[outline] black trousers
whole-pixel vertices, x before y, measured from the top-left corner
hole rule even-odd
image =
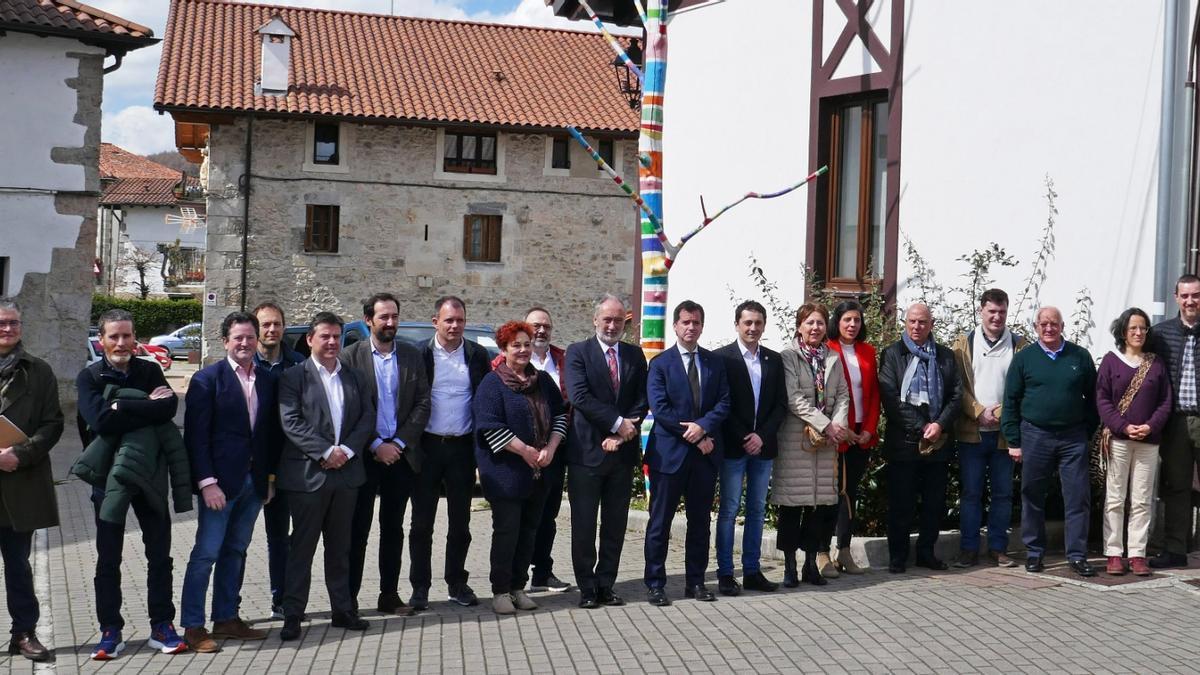
[[[857,500],[861,483],[869,463],[870,451],[853,444],[844,452],[838,454],[838,487],[845,485],[845,494],[839,494],[839,500],[835,509],[827,511],[827,515],[833,522],[833,530],[836,534],[838,549],[849,548],[855,521],[853,516],[858,510]],[[817,549],[821,552],[830,552],[830,540],[825,540]]]
[[[1193,474],[1200,461],[1200,417],[1174,413],[1168,419],[1160,444],[1161,468],[1161,496],[1164,506],[1165,551],[1175,554],[1188,554],[1193,521],[1192,492]]]
[[[909,461],[889,461],[887,465],[888,499],[887,531],[890,559],[894,564],[907,564],[910,536],[915,511],[920,511],[916,549],[918,559],[933,557],[935,544],[946,508],[946,493],[948,477],[948,463],[944,461],[913,460]]]
[[[466,558],[472,538],[470,531],[470,509],[475,480],[475,462],[472,436],[446,437],[429,434],[422,434],[423,462],[412,491],[412,512],[410,530],[410,582],[414,589],[429,589],[432,578],[431,564],[433,531],[441,491],[444,485],[446,494],[448,525],[444,579],[451,589],[467,582],[469,576],[465,568]]]
[[[645,561],[644,581],[648,588],[664,588],[666,581],[666,563],[672,521],[681,499],[685,501],[687,524],[685,542],[685,582],[688,587],[703,583],[709,558],[711,535],[711,514],[716,487],[717,471],[708,457],[704,456],[697,450],[691,449],[688,457],[677,473],[667,474],[651,470],[649,517],[645,539]]]
[[[312,562],[319,539],[323,540],[325,580],[332,611],[351,612],[356,610],[349,586],[349,552],[353,517],[358,488],[332,488],[324,487],[313,492],[288,492],[288,499],[293,525],[286,576],[286,589],[283,604],[285,617],[298,617],[303,615],[306,609],[310,591]]]
[[[263,517],[268,553],[268,562],[269,580],[273,607],[282,606],[286,582],[286,571],[289,554],[290,520],[290,510],[288,504],[288,493],[277,489],[272,500],[263,506]]]
[[[533,567],[532,576],[535,584],[545,580],[553,573],[553,547],[557,532],[557,518],[559,514],[563,496],[563,490],[566,471],[566,461],[557,457],[555,462],[542,471],[542,481],[546,486],[546,495],[543,509],[534,539],[532,563]]]
[[[379,541],[378,564],[381,594],[397,593],[404,541],[403,522],[416,474],[403,456],[389,467],[364,455],[367,479],[365,484],[359,488],[352,523],[350,557],[350,591],[356,605],[364,572],[367,545],[374,519],[376,495],[379,499]]]
[[[170,520],[168,512],[158,513],[143,494],[133,496],[130,504],[140,526],[148,567],[146,586],[149,617],[152,624],[174,621],[175,616],[172,583],[173,560],[170,555],[171,537]],[[120,611],[122,603],[121,571],[125,526],[99,520],[99,509],[104,497],[104,491],[93,487],[92,500],[95,511],[97,559],[94,586],[97,604],[97,617],[101,628],[123,629],[125,623]]]
[[[582,593],[596,592],[600,589],[612,589],[615,583],[626,531],[632,488],[632,467],[611,455],[596,467],[571,464],[567,476],[571,522],[571,552],[576,583]],[[597,551],[597,516],[599,516],[599,551]]]
[[[502,499],[490,500],[493,525],[493,534],[490,552],[490,570],[489,579],[493,595],[524,589],[528,580],[528,572],[533,553],[534,541],[542,513],[547,492],[545,481],[537,480],[530,495],[523,499]]]
[[[40,608],[36,597],[30,560],[33,532],[18,532],[9,527],[0,527],[0,555],[3,559],[7,607],[12,621],[11,633],[33,632],[40,618]]]
[[[789,554],[801,549],[809,556],[814,555],[823,545],[827,551],[832,534],[836,513],[836,504],[814,506],[780,506],[778,510],[777,525],[777,549]]]

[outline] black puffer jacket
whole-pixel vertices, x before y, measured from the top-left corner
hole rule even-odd
[[[1200,382],[1200,324],[1192,328],[1186,327],[1178,316],[1163,321],[1153,327],[1149,334],[1147,342],[1149,350],[1154,352],[1164,363],[1168,370],[1171,382],[1174,401],[1173,410],[1178,406],[1177,396],[1180,389],[1184,351],[1187,339],[1191,334],[1198,337],[1193,342],[1193,364],[1197,371],[1197,382]]]
[[[945,346],[936,345],[936,358],[943,382],[943,409],[932,415],[927,406],[916,407],[902,400],[901,386],[910,360],[914,358],[901,340],[889,346],[882,352],[879,370],[879,384],[882,404],[886,419],[882,450],[885,460],[900,461],[922,459],[930,461],[948,461],[951,455],[953,424],[960,412],[962,394],[953,352]],[[925,424],[938,421],[942,429],[942,436],[932,453],[921,455],[918,448]]]

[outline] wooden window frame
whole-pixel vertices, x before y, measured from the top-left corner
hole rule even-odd
[[[498,175],[498,162],[500,151],[498,133],[446,131],[444,135],[444,146],[441,160],[443,173],[458,173],[492,175]],[[476,156],[469,158],[462,158],[462,150],[463,140],[467,137],[475,137]],[[491,160],[486,160],[479,158],[478,154],[481,150],[484,138],[491,138],[493,146],[493,156]],[[445,148],[450,147],[450,143],[454,143],[456,156],[452,158],[446,156]]]
[[[467,214],[463,220],[463,256],[465,261],[470,262],[499,263],[501,259],[503,220],[501,215]],[[480,256],[473,255],[471,246],[474,223],[479,220],[482,228],[481,235],[482,240]]]
[[[339,249],[340,223],[340,205],[307,204],[304,244],[304,252],[309,253],[338,253]],[[318,222],[323,218],[325,222]]]

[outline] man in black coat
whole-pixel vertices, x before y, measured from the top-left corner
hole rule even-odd
[[[448,586],[450,600],[464,607],[478,604],[477,596],[468,584],[465,563],[471,541],[470,526],[470,506],[475,483],[475,468],[472,404],[474,393],[483,377],[491,370],[486,349],[472,341],[464,339],[463,331],[466,325],[465,303],[458,297],[446,296],[436,300],[433,321],[435,336],[421,348],[431,394],[430,417],[421,438],[422,465],[413,490],[410,535],[410,579],[413,589],[409,604],[415,612],[427,609],[432,575],[431,566],[433,529],[442,488],[446,494],[448,525],[444,578]]]
[[[913,514],[920,499],[919,535],[916,546],[916,565],[936,570],[946,570],[948,565],[934,555],[934,548],[945,509],[948,468],[952,445],[948,442],[954,420],[960,413],[961,388],[953,353],[949,348],[935,343],[932,337],[933,319],[928,307],[918,303],[907,308],[902,339],[886,348],[881,357],[879,380],[882,405],[887,418],[882,454],[887,462],[888,500],[887,530],[890,557],[889,572],[902,573],[906,571]]]
[[[591,609],[604,605],[617,606],[625,601],[613,592],[626,530],[633,472],[640,458],[639,425],[648,410],[646,394],[647,363],[641,348],[619,341],[624,331],[628,308],[616,295],[606,294],[596,303],[593,320],[597,335],[567,347],[564,375],[574,418],[567,441],[568,485],[571,510],[572,560],[577,584],[581,592],[580,607]],[[598,557],[596,543],[597,513],[600,519],[600,544]]]
[[[716,530],[716,554],[719,591],[724,595],[738,596],[742,588],[770,593],[779,587],[761,573],[760,558],[766,499],[774,459],[778,452],[776,435],[787,413],[783,362],[778,353],[759,344],[766,322],[766,310],[759,302],[745,301],[735,309],[735,327],[739,338],[714,352],[724,360],[731,398],[730,414],[722,426],[725,452],[720,471],[720,501]],[[733,574],[734,526],[744,492],[746,512],[742,548],[743,583],[739,585]]]

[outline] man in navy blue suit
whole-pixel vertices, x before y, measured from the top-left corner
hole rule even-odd
[[[199,503],[197,535],[183,581],[181,621],[189,647],[197,652],[214,652],[220,650],[213,638],[253,640],[266,638],[266,631],[251,628],[238,615],[238,601],[247,550],[259,512],[269,496],[268,477],[277,458],[280,432],[278,426],[275,378],[268,370],[256,364],[258,322],[254,315],[234,311],[223,320],[220,331],[227,357],[197,372],[189,384],[186,397],[184,442],[187,448]],[[205,627],[205,604],[210,575],[213,575],[213,631],[210,636]]]
[[[723,360],[697,344],[703,329],[705,311],[698,303],[688,300],[680,303],[673,312],[673,325],[678,343],[650,361],[647,385],[648,400],[654,422],[647,445],[645,460],[650,469],[649,521],[645,541],[645,579],[650,604],[660,607],[671,604],[665,592],[666,574],[665,568],[671,524],[681,498],[685,500],[687,523],[685,550],[685,596],[703,601],[715,601],[715,596],[703,583],[709,555],[711,512],[719,466],[722,456],[721,425],[730,412],[731,402]]]

